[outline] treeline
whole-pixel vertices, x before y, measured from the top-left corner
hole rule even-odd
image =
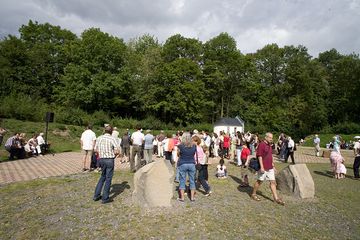
[[[170,37],[162,44],[154,36],[145,35],[127,42],[94,28],[87,29],[78,38],[74,33],[56,26],[30,21],[19,29],[20,37],[8,36],[0,41],[0,94],[1,98],[0,117],[8,117],[31,120],[42,120],[45,111],[54,111],[58,122],[77,124],[84,124],[88,121],[105,121],[110,118],[125,119],[147,119],[151,122],[164,123],[183,127],[197,123],[211,123],[223,116],[234,117],[238,115],[246,122],[246,128],[258,132],[272,131],[277,132],[285,132],[299,137],[318,131],[334,127],[349,126],[353,132],[359,130],[360,106],[360,60],[357,54],[343,55],[333,49],[319,54],[317,58],[311,57],[305,46],[285,46],[281,48],[275,44],[267,45],[255,53],[245,55],[240,52],[233,37],[224,32],[204,43],[193,38],[186,38],[178,34]]]

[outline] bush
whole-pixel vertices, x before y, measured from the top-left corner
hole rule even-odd
[[[139,125],[139,121],[135,119],[129,118],[114,118],[109,122],[113,125],[112,126],[125,129],[129,128],[130,129],[134,129]]]
[[[110,118],[107,113],[106,113],[103,111],[97,111],[92,114],[90,120],[91,118],[91,124],[94,125],[100,126],[104,126],[105,123],[110,123]]]
[[[46,112],[49,107],[42,99],[34,99],[28,95],[17,95],[13,94],[3,98],[0,102],[0,117],[5,118],[12,118],[21,120],[38,121],[44,121],[44,117]]]
[[[91,116],[84,111],[78,108],[67,108],[69,109],[62,108],[58,108],[55,112],[55,119],[57,123],[61,123],[65,124],[82,126],[87,125],[91,123],[90,118],[91,120]]]
[[[147,118],[140,121],[139,122],[140,127],[144,129],[167,129],[167,127],[165,123],[164,123],[152,116],[148,117]]]
[[[332,128],[332,132],[337,133],[350,134],[355,133],[359,133],[360,131],[360,124],[355,123],[351,122],[346,122],[344,123],[339,123],[333,126]]]

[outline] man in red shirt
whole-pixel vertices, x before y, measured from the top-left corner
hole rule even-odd
[[[260,198],[256,194],[256,193],[263,181],[268,180],[270,181],[270,186],[273,196],[275,202],[281,205],[284,205],[284,202],[278,197],[276,189],[275,172],[275,166],[273,162],[272,153],[272,149],[273,133],[266,133],[264,141],[259,144],[256,155],[257,155],[260,165],[260,169],[258,172],[257,180],[253,188],[253,191],[251,197],[253,200],[260,201]]]

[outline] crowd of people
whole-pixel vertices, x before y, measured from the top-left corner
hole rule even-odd
[[[259,160],[260,168],[257,173],[257,178],[251,198],[257,201],[261,200],[256,193],[263,181],[270,181],[270,187],[273,195],[274,201],[279,204],[284,205],[284,202],[278,196],[276,191],[275,174],[274,175],[275,168],[272,155],[274,145],[272,139],[272,134],[268,132],[262,142],[257,134],[236,132],[235,134],[229,134],[225,132],[215,133],[210,134],[205,131],[200,132],[196,130],[189,132],[178,131],[173,134],[165,134],[163,130],[157,135],[153,135],[151,130],[146,130],[144,135],[142,128],[137,128],[135,132],[131,133],[127,130],[123,136],[119,137],[119,133],[109,125],[106,125],[104,134],[97,138],[89,125],[81,137],[81,145],[84,151],[84,172],[87,168],[89,155],[93,154],[92,149],[98,154],[98,165],[101,169],[101,176],[95,190],[93,200],[97,201],[101,199],[103,203],[109,202],[109,187],[112,178],[115,158],[119,157],[121,162],[126,161],[130,161],[130,171],[135,172],[144,165],[151,163],[154,155],[158,158],[163,158],[174,166],[176,174],[175,181],[179,183],[178,189],[179,193],[178,202],[185,202],[185,195],[188,195],[190,201],[195,201],[195,190],[202,188],[205,196],[209,196],[213,193],[209,178],[208,168],[209,158],[214,158],[219,159],[219,163],[214,174],[220,179],[226,178],[228,174],[224,159],[233,160],[236,165],[240,167],[242,182],[241,187],[249,187],[248,174],[249,159],[252,155],[256,155]],[[92,146],[88,148],[84,147],[88,144]],[[132,145],[132,152],[128,150]]]

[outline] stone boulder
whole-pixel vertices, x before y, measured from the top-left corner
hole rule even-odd
[[[315,187],[313,179],[306,165],[307,164],[297,164],[295,165],[290,165],[282,170],[276,177],[277,184],[277,188],[283,192],[294,196],[300,198],[314,198],[315,192]]]
[[[174,180],[174,171],[172,166],[169,161],[165,160],[156,160],[156,161],[146,165],[137,171],[134,176],[134,191],[132,195],[132,198],[134,202],[143,207],[167,207],[171,206],[171,199],[173,198]]]

